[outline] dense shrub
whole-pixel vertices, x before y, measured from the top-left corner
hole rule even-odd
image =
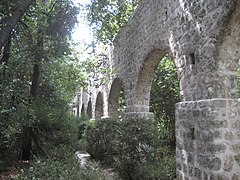
[[[33,108],[30,108],[25,105],[18,105],[16,112],[11,112],[12,119],[9,119],[8,123],[5,123],[6,127],[1,131],[0,144],[0,172],[5,171],[7,167],[12,166],[20,159],[20,155],[21,153],[20,149],[24,139],[24,135],[22,129],[23,125],[26,125],[31,128],[32,132],[32,159],[40,158],[45,159],[61,159],[65,157],[66,151],[71,152],[72,156],[75,151],[79,149],[80,145],[78,139],[78,126],[83,120],[78,118],[69,116],[68,111],[68,106],[64,103],[59,101],[53,105],[46,102],[39,102],[38,106],[34,106]]]
[[[153,125],[153,121],[146,119],[129,119],[122,122],[122,132],[119,138],[119,152],[116,158],[116,166],[119,171],[120,175],[125,179],[142,179],[142,174],[139,170],[143,162],[151,162],[154,160],[153,157],[155,150],[155,134],[156,132]]]
[[[121,130],[120,123],[118,119],[98,119],[93,123],[88,125],[86,128],[85,136],[86,140],[86,151],[91,154],[92,158],[99,160],[105,164],[110,164],[114,161],[113,157],[114,158],[118,152],[118,145],[117,147],[118,139],[119,134],[120,136]]]
[[[64,156],[60,159],[37,159],[35,160],[30,164],[26,167],[23,167],[19,169],[19,176],[16,177],[16,179],[46,179],[50,180],[63,179],[74,180],[79,179],[88,180],[99,179],[104,178],[104,174],[103,171],[97,163],[87,163],[85,167],[80,167],[78,162],[77,161],[74,157],[72,153],[68,153],[68,149],[62,149],[60,150],[65,152],[65,156]]]
[[[143,179],[158,178],[175,179],[175,149],[173,149],[164,141],[160,141],[161,134],[154,122],[148,119],[130,119],[122,121],[119,119],[106,119],[104,120],[96,120],[95,124],[87,127],[85,136],[87,143],[89,153],[96,159],[111,165],[118,171],[121,178],[128,180],[135,179]]]
[[[48,118],[48,121],[44,121],[44,117],[36,126],[36,128],[40,128],[35,130],[41,138],[38,144],[44,152],[45,156],[40,153],[34,151],[38,151],[35,142],[33,148],[34,154],[33,159],[28,163],[22,163],[22,161],[16,162],[14,163],[16,168],[10,168],[10,173],[14,170],[15,179],[46,179],[50,180],[61,179],[68,179],[72,180],[79,179],[87,180],[100,179],[105,179],[105,175],[103,171],[97,163],[93,162],[88,162],[84,168],[80,167],[79,163],[74,155],[75,151],[80,149],[83,145],[78,143],[83,143],[78,141],[79,131],[79,126],[80,126],[88,121],[84,118],[80,118],[65,116],[63,116],[63,119],[59,118],[58,117],[58,121],[54,119]],[[47,109],[43,107],[43,111],[47,113]],[[52,112],[56,114],[58,112]]]
[[[166,56],[160,62],[155,70],[151,88],[150,99],[150,112],[154,113],[155,120],[159,130],[161,138],[161,141],[165,141],[173,148],[175,148],[175,104],[179,102],[180,100],[179,96],[180,92],[179,87],[179,81],[177,75],[177,70],[175,65],[173,61]]]
[[[166,147],[160,147],[159,146],[158,151],[155,155],[155,159],[153,161],[147,162],[147,161],[142,163],[138,170],[139,171],[139,175],[141,175],[141,179],[150,179],[167,180],[171,180],[176,178],[175,165],[176,158],[175,155],[175,151],[170,148],[165,146]]]

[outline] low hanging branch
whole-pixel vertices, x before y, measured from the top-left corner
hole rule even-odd
[[[2,50],[3,52],[4,47],[7,43],[11,34],[11,32],[15,26],[20,20],[23,15],[33,2],[35,0],[23,0],[21,4],[13,11],[12,16],[7,19],[6,23],[5,23],[0,31],[0,50]]]

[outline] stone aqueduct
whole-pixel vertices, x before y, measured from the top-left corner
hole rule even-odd
[[[112,59],[112,67],[120,69],[109,84],[91,90],[91,96],[84,92],[79,94],[79,111],[90,114],[94,118],[113,116],[117,114],[119,92],[123,87],[126,101],[126,111],[124,115],[130,117],[148,117],[153,115],[149,111],[149,105],[151,85],[155,68],[163,57],[167,54],[175,63],[180,84],[180,92],[181,102],[176,105],[176,166],[178,179],[240,180],[240,102],[237,98],[237,71],[240,54],[240,0],[143,0],[127,24],[116,37],[113,46]]]

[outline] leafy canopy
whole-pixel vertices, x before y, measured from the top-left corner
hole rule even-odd
[[[136,0],[91,0],[91,1],[85,8],[86,18],[92,28],[94,35],[98,41],[99,41],[105,44],[112,42],[115,36],[123,25],[125,25],[131,15],[135,9],[137,5],[138,1]]]

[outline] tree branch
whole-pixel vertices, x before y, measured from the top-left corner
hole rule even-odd
[[[4,47],[8,41],[10,36],[11,36],[11,32],[12,30],[19,21],[26,11],[30,6],[33,2],[35,0],[23,0],[21,4],[15,9],[12,15],[12,16],[7,19],[6,24],[4,24],[0,32],[0,49],[3,49]]]

